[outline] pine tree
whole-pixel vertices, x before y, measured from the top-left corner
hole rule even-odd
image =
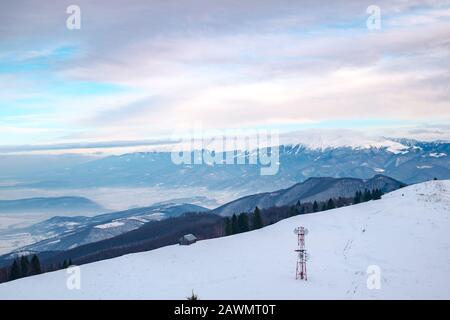
[[[236,214],[233,214],[231,221],[231,228],[232,234],[234,234],[238,233],[239,228],[238,224],[238,220]]]
[[[318,204],[317,201],[314,201],[313,206],[313,212],[318,212],[319,210]]]
[[[333,209],[337,207],[335,205],[333,199],[330,198],[328,201],[327,206],[327,210]]]
[[[15,259],[12,265],[11,269],[10,280],[14,280],[18,279],[22,277],[22,274],[19,261],[18,259]]]
[[[67,260],[64,260],[62,266],[63,269],[67,269],[68,268],[68,264]]]
[[[377,200],[381,199],[381,190],[379,189],[374,189],[372,192],[372,198],[373,200]]]
[[[320,212],[321,211],[326,211],[327,209],[327,204],[325,201],[322,205]]]
[[[362,199],[361,198],[361,192],[359,191],[358,190],[355,194],[354,200],[354,204],[356,204],[360,203]]]
[[[21,274],[22,277],[25,277],[29,275],[30,271],[30,263],[27,256],[22,256],[20,260]]]
[[[257,207],[256,206],[253,215],[253,229],[259,229],[263,227],[263,223],[260,211],[261,210]]]
[[[371,200],[372,198],[371,192],[369,190],[365,189],[363,197],[363,201],[366,202]]]
[[[225,220],[225,235],[228,236],[233,234],[233,232],[230,218],[228,217],[226,217]]]
[[[306,212],[306,207],[304,206],[303,205],[300,209],[300,213],[298,214],[305,214]]]
[[[241,213],[238,217],[238,233],[245,232],[249,231],[249,225],[248,214],[246,213]]]
[[[68,267],[72,266],[73,264],[71,258],[69,258],[68,263]]]
[[[31,263],[31,274],[35,275],[38,274],[42,273],[40,262],[38,257],[36,254],[32,256]]]
[[[295,216],[299,214],[298,209],[296,206],[291,206],[289,210],[289,216],[291,217]]]

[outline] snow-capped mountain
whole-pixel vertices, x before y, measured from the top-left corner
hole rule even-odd
[[[147,252],[128,255],[81,266],[81,290],[69,290],[66,285],[69,274],[62,270],[0,284],[0,299],[185,299],[193,290],[202,299],[327,299],[335,298],[356,299],[449,299],[450,274],[450,239],[447,234],[450,227],[450,181],[430,181],[406,187],[388,194],[379,200],[313,214],[296,216],[259,230],[217,239],[201,241],[189,246],[170,246]],[[308,281],[295,280],[296,249],[297,241],[293,228],[303,225],[310,230],[306,238],[306,247],[311,256],[308,262]],[[380,289],[371,289],[367,285],[369,277],[368,270],[379,270]]]
[[[284,144],[279,147],[279,171],[274,175],[261,175],[261,165],[237,164],[232,165],[188,164],[178,165],[172,162],[171,152],[147,152],[126,154],[118,156],[111,156],[67,167],[63,170],[54,170],[32,176],[34,183],[24,183],[18,186],[40,188],[55,188],[62,187],[81,188],[106,186],[147,187],[156,186],[164,188],[199,187],[214,190],[232,190],[240,196],[285,188],[312,177],[351,177],[367,179],[381,173],[408,184],[420,182],[435,178],[442,179],[450,179],[450,143],[440,142],[423,142],[400,140],[386,140],[392,143],[386,146],[384,142],[363,145],[337,146],[297,144]],[[248,158],[248,154],[236,151],[234,156]]]

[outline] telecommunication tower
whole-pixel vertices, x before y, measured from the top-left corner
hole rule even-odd
[[[307,229],[301,226],[294,229],[294,233],[297,235],[298,239],[298,248],[294,251],[297,252],[298,256],[296,267],[296,279],[307,280],[307,272],[306,263],[308,259],[308,255],[306,250],[305,247],[305,237],[308,233]]]

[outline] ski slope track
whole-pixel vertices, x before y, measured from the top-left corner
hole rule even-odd
[[[67,290],[66,282],[69,275],[63,270],[0,284],[0,299],[186,299],[193,290],[202,299],[434,299],[450,299],[450,180],[442,181],[431,181],[403,188],[385,195],[383,199],[318,213],[293,217],[256,231],[217,239],[201,241],[189,246],[170,246],[147,252],[128,255],[81,266],[81,290]],[[296,236],[292,230],[299,225],[307,227],[306,247],[310,254],[308,265],[308,281],[295,280],[296,250]],[[367,286],[367,268],[372,265],[378,265],[381,271],[381,288],[369,290]]]

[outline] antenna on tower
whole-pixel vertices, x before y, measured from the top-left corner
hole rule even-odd
[[[308,229],[305,228],[301,226],[294,229],[294,233],[297,235],[298,239],[298,248],[294,251],[297,252],[298,256],[296,267],[296,279],[307,280],[307,275],[306,262],[308,259],[308,255],[305,246],[305,237],[308,233]]]

